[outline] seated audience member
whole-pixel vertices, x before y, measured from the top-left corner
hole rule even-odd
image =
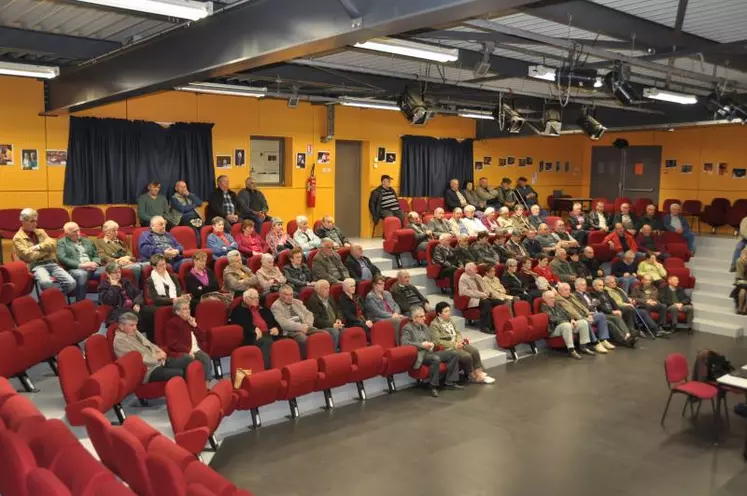
[[[636,337],[638,333],[635,327],[635,315],[633,309],[629,307],[621,309],[617,304],[605,290],[603,279],[595,279],[592,283],[592,289],[586,293],[591,296],[596,304],[596,309],[604,314],[607,318],[611,330],[617,329],[617,331],[622,332],[622,336],[617,335],[618,341],[625,346],[630,347],[634,347]]]
[[[632,336],[627,326],[620,316],[613,311],[608,313],[602,308],[602,304],[595,294],[589,291],[589,286],[585,279],[576,279],[574,283],[575,292],[572,294],[571,299],[574,303],[578,302],[585,307],[588,312],[593,316],[593,320],[604,318],[607,324],[609,334],[610,338],[619,343],[624,345],[628,345]],[[615,348],[608,340],[602,340],[601,343],[607,350],[611,350]]]
[[[286,265],[282,268],[288,284],[294,287],[296,297],[303,288],[312,286],[314,285],[311,270],[308,266],[303,263],[303,251],[299,248],[294,248],[290,254],[290,263]]]
[[[349,273],[356,281],[365,280],[371,280],[375,276],[380,274],[380,269],[373,264],[370,259],[363,254],[363,247],[357,243],[351,246],[350,253],[345,262],[345,265]]]
[[[670,333],[666,331],[667,308],[664,304],[660,303],[659,290],[653,283],[651,276],[647,275],[643,275],[641,279],[641,284],[635,286],[632,290],[632,297],[640,307],[645,309],[650,313],[655,312],[660,316],[658,322],[660,335],[666,335]]]
[[[488,183],[488,179],[485,177],[481,177],[478,182],[478,186],[475,191],[477,195],[481,201],[485,202],[486,205],[496,205],[498,202],[497,198],[498,196],[498,191],[495,189],[490,187]]]
[[[592,354],[595,353],[586,346],[590,343],[590,328],[588,320],[583,319],[577,320],[572,318],[560,305],[556,304],[556,294],[552,291],[547,291],[543,293],[543,303],[541,308],[542,312],[548,315],[549,319],[549,324],[548,331],[550,337],[555,337],[562,336],[570,357],[579,360],[583,358],[575,349],[574,339],[573,334],[579,334],[579,344],[584,352]]]
[[[572,210],[569,214],[569,221],[573,238],[581,245],[585,245],[587,240],[590,225],[587,217],[582,210],[582,207],[580,203],[573,203]]]
[[[392,297],[399,307],[403,315],[410,316],[412,308],[422,308],[427,312],[432,309],[428,300],[415,286],[410,283],[410,273],[406,270],[399,270],[397,276],[397,282],[391,286],[390,290]]]
[[[212,362],[210,356],[202,350],[199,343],[205,339],[205,333],[198,325],[190,310],[190,302],[181,298],[175,302],[173,306],[174,316],[166,322],[165,330],[166,352],[169,358],[177,359],[183,356],[187,356],[202,363],[206,382],[212,378],[211,366]]]
[[[573,271],[573,273],[576,277],[576,279],[580,278],[586,280],[587,284],[591,284],[591,281],[594,279],[595,275],[591,273],[587,266],[581,261],[579,252],[574,250],[568,254],[568,261]]]
[[[219,217],[214,217],[212,220],[213,231],[208,236],[206,242],[206,248],[210,249],[215,259],[225,256],[229,251],[238,250],[239,248],[238,244],[231,235],[230,233],[225,232],[225,222],[223,218]]]
[[[611,224],[610,220],[605,212],[605,203],[601,201],[596,203],[595,208],[588,216],[589,223],[591,230],[599,230],[605,232],[609,232],[611,229]]]
[[[612,263],[611,270],[611,274],[617,278],[618,283],[622,288],[625,293],[629,294],[631,285],[637,280],[639,264],[636,260],[634,251],[626,251],[622,258],[616,260]]]
[[[501,229],[497,221],[498,215],[493,207],[489,207],[485,209],[484,214],[481,220],[485,226],[488,232],[493,233],[500,233]]]
[[[579,258],[580,262],[584,264],[589,272],[595,277],[601,277],[605,275],[603,270],[602,270],[600,261],[595,258],[595,254],[594,249],[590,246],[586,246],[583,250],[581,257]]]
[[[437,347],[441,347],[445,350],[454,350],[458,355],[459,366],[466,376],[478,383],[491,384],[495,382],[495,379],[486,374],[482,363],[479,351],[473,346],[465,342],[461,334],[456,328],[451,318],[451,310],[450,305],[446,302],[439,302],[435,308],[437,315],[430,324],[429,333],[432,341]]]
[[[694,308],[690,299],[685,292],[679,285],[679,278],[676,276],[669,276],[667,283],[669,283],[660,290],[660,302],[665,305],[669,314],[672,325],[670,330],[675,331],[678,321],[678,312],[684,312],[686,315],[686,320],[685,327],[688,331],[692,330]]]
[[[742,315],[747,315],[747,248],[743,248],[735,263],[735,278],[734,289],[732,293],[735,302],[737,314]]]
[[[483,223],[475,216],[475,207],[470,205],[469,205],[463,209],[464,216],[461,220],[462,224],[466,227],[468,236],[476,235],[480,232],[488,231]]]
[[[285,230],[282,219],[276,217],[272,219],[272,228],[266,237],[266,241],[269,247],[271,254],[277,258],[282,251],[286,250],[290,250],[299,246],[292,236],[289,235]],[[308,251],[304,251],[305,255]]]
[[[257,346],[262,352],[265,368],[271,368],[271,345],[281,337],[280,327],[276,321],[272,312],[267,308],[260,306],[260,297],[258,292],[254,287],[242,292],[242,303],[231,311],[229,320],[232,324],[241,326],[243,333],[243,346]]]
[[[313,231],[309,225],[308,220],[305,216],[296,216],[297,229],[293,235],[293,238],[297,245],[302,248],[306,256],[311,250],[319,248],[321,240]]]
[[[625,252],[632,251],[635,253],[636,258],[644,258],[646,254],[638,251],[638,246],[632,234],[625,230],[621,223],[616,223],[614,226],[614,230],[604,238],[603,243],[606,243],[618,258],[623,258]]]
[[[482,278],[482,282],[485,290],[489,294],[489,298],[493,300],[500,300],[506,302],[509,306],[514,297],[510,295],[499,279],[496,275],[496,269],[495,265],[491,265],[486,268],[485,274]]]
[[[452,233],[451,228],[448,221],[445,217],[445,212],[443,208],[439,207],[434,210],[433,218],[428,222],[428,228],[433,234],[436,240],[441,234],[448,233]]]
[[[470,204],[459,187],[459,179],[452,179],[449,184],[449,188],[444,192],[444,202],[447,210],[453,211],[454,209],[459,208],[463,209]]]
[[[463,216],[463,212],[461,208],[457,208],[452,211],[452,217],[448,221],[448,226],[449,224],[451,234],[455,236],[463,235],[467,235],[468,231],[466,225],[462,222]]]
[[[107,319],[107,326],[117,321],[120,315],[126,312],[132,312],[139,315],[145,305],[143,295],[139,288],[135,285],[127,278],[122,277],[121,267],[115,263],[108,263],[105,268],[108,277],[101,281],[98,288],[99,303],[110,307]]]
[[[185,276],[185,284],[187,293],[191,295],[193,312],[200,301],[208,299],[215,299],[223,302],[226,306],[230,305],[232,298],[232,294],[220,292],[219,286],[213,270],[207,267],[207,253],[200,251],[195,254],[193,258],[193,267]]]
[[[507,259],[513,257],[506,247],[507,242],[507,238],[500,236],[495,236],[492,242],[492,246],[491,247],[496,256],[498,261],[502,263]],[[489,238],[488,243],[491,243]]]
[[[687,243],[688,249],[691,253],[695,253],[695,237],[686,218],[681,215],[681,206],[677,203],[673,203],[670,207],[670,213],[664,216],[662,223],[666,231],[675,232],[683,236]]]
[[[511,235],[510,239],[507,240],[504,245],[504,249],[511,258],[519,259],[530,258],[530,254],[525,247],[521,242],[522,235],[519,230],[515,229]]]
[[[388,319],[393,321],[396,330],[402,318],[401,310],[393,298],[390,292],[385,290],[386,277],[380,275],[374,277],[371,291],[366,295],[365,302],[365,313],[368,318],[374,322]]]
[[[509,299],[503,299],[493,298],[490,291],[485,285],[477,269],[477,265],[473,263],[469,263],[465,266],[465,270],[459,280],[458,287],[460,295],[469,297],[468,308],[479,308],[480,312],[480,331],[486,333],[495,333],[492,318],[492,309],[496,306],[507,303]]]
[[[510,216],[510,212],[508,207],[500,207],[499,211],[499,215],[497,219],[498,229],[497,233],[502,235],[511,234],[513,231],[513,222]]]
[[[222,291],[231,294],[235,297],[241,296],[249,287],[259,288],[259,280],[249,267],[243,265],[242,259],[240,253],[235,250],[231,250],[227,255],[228,264],[223,271],[223,286]]]
[[[333,241],[333,248],[338,249],[344,247],[350,247],[351,243],[340,228],[336,226],[333,217],[328,215],[324,215],[321,220],[321,225],[316,232],[317,236],[321,239],[328,238]]]
[[[533,229],[529,229],[526,233],[525,239],[522,241],[522,245],[526,250],[530,258],[537,258],[541,254],[545,252],[543,247],[541,243],[537,238],[537,232]]]
[[[449,234],[442,234],[439,238],[439,244],[434,247],[432,254],[432,260],[434,264],[440,266],[439,279],[447,278],[453,282],[453,276],[458,267],[457,266],[458,262],[454,253],[454,250],[451,245],[451,240],[452,236]]]
[[[605,279],[605,290],[615,302],[620,310],[623,312],[623,318],[631,329],[633,329],[635,320],[633,317],[632,321],[626,314],[630,315],[630,308],[633,314],[637,314],[651,332],[656,335],[659,330],[658,326],[653,320],[645,307],[635,300],[628,297],[627,293],[622,290],[617,284],[617,279],[613,276],[607,276]]]
[[[130,352],[135,351],[141,355],[146,370],[143,382],[165,382],[174,377],[183,377],[187,366],[194,360],[189,354],[178,357],[169,357],[165,352],[142,335],[137,329],[138,319],[137,315],[131,312],[125,312],[118,317],[118,322],[113,341],[113,349],[115,357],[120,358]]]
[[[156,254],[151,257],[150,263],[153,268],[149,277],[146,282],[146,292],[147,298],[151,300],[155,307],[173,305],[179,298],[191,299],[191,295],[187,294],[183,296],[181,287],[177,276],[168,271],[168,265],[163,255]]]
[[[275,261],[273,256],[269,254],[263,254],[261,257],[261,265],[255,274],[259,283],[259,288],[262,295],[278,291],[281,285],[286,284],[287,280],[279,268],[275,265]]]
[[[548,256],[543,254],[537,257],[538,262],[536,266],[532,269],[534,273],[541,277],[543,277],[551,284],[555,284],[560,281],[555,274],[549,266],[550,260]]]
[[[154,216],[150,222],[150,230],[141,234],[139,241],[139,252],[141,260],[149,260],[156,254],[163,256],[166,261],[170,264],[173,270],[178,272],[180,265],[184,260],[183,255],[183,246],[177,241],[175,237],[166,231],[166,222],[162,216]]]
[[[517,265],[520,264],[516,274],[521,281],[527,295],[521,297],[531,303],[536,298],[541,298],[543,291],[539,289],[538,284],[539,276],[532,271],[533,260],[528,258],[527,258],[520,262],[517,261]],[[545,284],[549,286],[549,282],[544,278],[541,279]],[[504,275],[509,271],[505,270]]]
[[[538,232],[535,239],[539,242],[541,247],[544,254],[554,254],[557,248],[561,247],[559,240],[549,229],[548,225],[543,223],[544,224],[540,224]]]
[[[407,228],[414,230],[415,240],[417,244],[416,249],[418,251],[424,251],[427,245],[429,240],[433,239],[433,233],[422,221],[419,214],[413,211],[408,213],[408,223]]]
[[[565,224],[562,220],[558,220],[555,225],[552,235],[557,241],[559,246],[567,250],[570,249],[579,249],[579,242],[575,239],[568,233],[566,229]]]
[[[514,259],[507,259],[504,271],[501,277],[501,283],[509,294],[515,298],[519,298],[531,302],[533,298],[530,292],[530,288],[524,276],[518,270],[518,262]],[[534,277],[532,277],[532,282],[534,289],[536,289],[536,285],[534,281]],[[531,259],[525,259],[528,260],[531,268]]]
[[[554,259],[549,264],[549,269],[558,281],[569,283],[572,283],[577,277],[571,265],[568,260],[568,256],[566,250],[562,248],[557,248]]]
[[[175,183],[175,192],[170,201],[170,214],[175,225],[192,227],[198,240],[200,239],[199,230],[205,223],[197,210],[203,203],[201,199],[189,191],[185,181],[180,180]]]
[[[340,309],[345,327],[360,327],[368,334],[373,325],[373,321],[366,317],[365,312],[364,305],[360,297],[356,292],[356,281],[351,278],[346,278],[342,283],[342,292],[338,301],[338,306]]]
[[[503,177],[501,181],[499,190],[498,191],[497,201],[500,206],[508,208],[509,210],[513,209],[518,202],[515,191],[511,187],[511,179],[507,177]]]
[[[522,235],[532,228],[528,220],[527,216],[524,215],[524,208],[520,205],[516,205],[514,208],[514,212],[511,219],[513,230],[512,232],[517,232]]]
[[[655,235],[659,235],[663,231],[665,230],[661,220],[657,212],[656,206],[652,204],[646,206],[645,213],[639,220],[641,230],[645,226],[650,226],[650,230],[654,232]]]
[[[260,255],[264,253],[268,253],[270,249],[267,243],[260,234],[256,232],[254,220],[246,219],[241,222],[241,230],[235,238],[239,252],[248,258],[255,255]],[[282,226],[282,221],[280,225]]]
[[[326,238],[321,241],[321,246],[319,251],[316,255],[313,260],[311,269],[314,280],[324,279],[333,284],[341,282],[349,276],[349,272],[343,263],[340,256],[333,248],[333,243],[331,239]]]
[[[271,305],[271,312],[285,335],[295,340],[300,346],[302,356],[306,357],[306,343],[308,336],[325,331],[313,328],[314,316],[303,304],[302,301],[293,297],[293,288],[288,284],[281,286],[279,293],[279,298]]]
[[[580,301],[571,294],[571,289],[569,284],[561,282],[557,285],[556,305],[560,306],[575,320],[586,320],[589,326],[590,340],[589,346],[581,350],[592,355],[595,353],[606,354],[609,349],[602,343],[609,340],[609,330],[606,318],[603,314],[590,312]],[[592,325],[596,326],[596,334],[592,328]]]
[[[739,226],[738,235],[738,241],[733,254],[730,267],[730,272],[736,272],[736,264],[738,259],[741,255],[745,247],[747,247],[747,215],[741,221]]]
[[[660,285],[666,281],[667,271],[661,262],[659,262],[655,253],[651,253],[648,257],[644,259],[639,263],[637,272],[638,276],[642,276],[646,275],[650,276],[655,285]]]
[[[662,242],[653,235],[651,226],[648,224],[644,224],[641,228],[637,237],[636,238],[636,242],[639,250],[648,256],[653,255],[663,261],[671,255],[664,253],[664,246]]]
[[[104,223],[102,227],[103,237],[96,238],[93,242],[102,264],[106,265],[110,263],[115,263],[122,268],[132,271],[136,282],[139,283],[143,267],[149,262],[137,262],[137,260],[133,255],[127,243],[119,239],[118,234],[119,225],[115,221],[109,220]]]
[[[339,344],[340,336],[343,331],[344,326],[341,313],[336,302],[330,298],[330,284],[325,280],[320,280],[315,282],[315,292],[306,303],[306,307],[310,310],[313,315],[313,326],[318,329],[323,330],[330,334],[336,351],[339,349]]]
[[[469,248],[476,264],[483,264],[494,265],[499,262],[499,257],[490,244],[489,236],[487,232],[482,232],[478,234],[477,239]]]
[[[545,216],[542,215],[541,210],[539,206],[535,204],[530,207],[530,214],[527,219],[528,224],[529,223],[530,227],[538,231],[540,226],[545,223]]]
[[[517,179],[516,192],[524,201],[522,203],[526,205],[531,209],[531,207],[538,204],[538,195],[531,185],[529,185],[526,177],[521,176]]]
[[[459,377],[458,356],[455,350],[445,350],[437,351],[435,343],[431,339],[429,329],[425,322],[425,311],[419,307],[413,307],[412,318],[404,327],[402,331],[401,342],[403,346],[411,345],[417,349],[418,353],[412,367],[415,371],[425,364],[429,369],[429,383],[432,397],[439,397],[440,375],[440,363],[446,364],[445,384],[446,388],[459,389],[463,387],[457,383]]]
[[[381,185],[374,189],[371,193],[369,199],[369,210],[372,216],[375,225],[380,220],[392,216],[396,217],[400,220],[401,226],[405,224],[404,212],[399,208],[399,201],[396,193],[391,186],[391,181],[392,177],[388,175],[381,175]]]
[[[468,180],[463,184],[465,185],[463,193],[469,204],[473,206],[478,210],[483,211],[487,207],[487,203],[479,197],[474,189],[474,184],[472,180]]]
[[[139,196],[137,200],[138,212],[138,217],[142,227],[147,227],[151,225],[152,218],[158,216],[169,220],[168,229],[174,226],[173,222],[169,218],[169,203],[165,196],[160,194],[161,186],[159,182],[152,181],[147,186],[147,191]]]
[[[104,269],[93,242],[84,236],[81,238],[79,225],[71,221],[63,225],[64,236],[58,239],[56,247],[57,259],[60,265],[67,270],[76,282],[76,300],[80,301],[86,298],[88,279],[99,280]]]
[[[265,196],[257,187],[255,179],[251,176],[246,178],[245,183],[245,188],[240,191],[236,197],[239,216],[244,219],[248,219],[253,220],[256,226],[260,226],[265,222],[272,221],[268,215],[269,207]]]
[[[456,260],[458,268],[462,268],[465,267],[467,263],[476,262],[476,260],[470,248],[470,244],[468,236],[459,236],[457,245],[454,250],[454,256]]]
[[[631,210],[629,203],[623,203],[620,207],[620,212],[616,213],[612,221],[614,225],[621,223],[623,227],[631,236],[635,236],[640,226],[640,222],[637,216]]]
[[[229,187],[229,178],[225,175],[221,175],[216,179],[217,187],[209,197],[205,223],[211,223],[214,217],[221,217],[226,220],[232,225],[240,221],[238,213],[239,206],[237,196]]]

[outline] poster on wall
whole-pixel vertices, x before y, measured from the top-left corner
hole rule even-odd
[[[556,161],[555,164],[555,172],[558,173],[561,171],[561,163],[560,161]]]
[[[14,165],[13,150],[13,144],[0,144],[0,165]]]
[[[515,157],[513,156],[508,156],[507,159],[507,165],[510,166],[514,165],[515,163]]]
[[[693,168],[694,167],[690,164],[683,164],[681,167],[681,173],[684,174],[692,174]]]
[[[241,149],[235,149],[234,152],[234,163],[235,167],[243,167],[245,164],[245,150]]]
[[[67,150],[46,150],[46,162],[47,166],[67,166]]]
[[[728,167],[727,163],[719,163],[718,166],[718,175],[721,176],[726,176]]]
[[[478,171],[482,171],[483,169],[483,162],[478,161],[476,162],[475,163],[475,170]]]
[[[386,151],[385,147],[378,147],[377,150],[377,161],[382,161],[382,162],[386,160]]]
[[[296,168],[301,169],[305,169],[306,165],[306,154],[304,153],[297,153],[296,156]]]
[[[485,156],[483,160],[484,165],[487,166],[491,165],[492,163],[492,157],[490,156]]]
[[[526,159],[524,158],[519,158],[518,163],[518,167],[526,167]]]
[[[531,156],[527,156],[529,157],[526,157],[525,163],[528,167],[529,166],[533,165],[533,158]]]
[[[551,172],[553,169],[553,162],[551,161],[547,161],[546,159],[545,164],[545,170],[549,172]]]
[[[220,169],[226,169],[231,167],[231,156],[226,154],[220,154],[216,156],[216,167]]]
[[[745,179],[745,175],[747,174],[747,169],[743,168],[736,168],[732,170],[732,178],[737,179]]]
[[[668,159],[666,160],[665,161],[665,168],[676,168],[677,166],[677,160],[675,159]]]
[[[386,163],[390,163],[391,164],[396,162],[396,153],[394,152],[387,152],[386,155]]]
[[[704,163],[703,166],[703,173],[707,175],[713,175],[714,171],[714,164],[712,163]]]
[[[570,171],[570,162],[568,161],[567,160],[564,164],[564,171],[565,173],[569,173]]]
[[[505,167],[507,164],[507,159],[504,157],[500,157],[499,160],[499,167]]]
[[[29,170],[27,171],[35,170],[39,170],[38,150],[32,149],[23,149],[21,154],[22,160],[22,170]]]
[[[317,152],[317,163],[320,164],[325,165],[330,163],[331,156],[329,151],[321,151]]]
[[[537,184],[538,180],[538,172],[536,171],[532,173],[531,178],[531,183],[532,185]]]
[[[539,172],[543,172],[544,170],[544,161],[540,161],[539,163],[538,170]]]

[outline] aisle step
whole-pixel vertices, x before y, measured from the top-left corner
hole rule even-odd
[[[709,304],[698,300],[694,300],[694,315],[702,319],[740,327],[747,327],[747,316],[735,314],[733,300],[729,300],[726,305],[722,304]]]
[[[736,338],[744,337],[744,328],[738,325],[725,323],[701,318],[697,316],[697,309],[696,312],[696,316],[693,323],[693,328],[698,331],[721,335]]]
[[[702,288],[701,284],[697,282],[696,287],[692,293],[691,300],[696,301],[698,305],[702,304],[713,305],[725,309],[733,307],[733,299],[729,297],[729,293],[717,293],[706,291]]]

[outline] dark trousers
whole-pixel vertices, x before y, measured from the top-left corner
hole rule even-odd
[[[431,387],[435,388],[439,386],[440,382],[440,364],[445,363],[447,367],[445,378],[447,384],[452,384],[458,382],[458,373],[459,357],[455,350],[444,350],[436,352],[429,352],[425,353],[422,364],[429,367],[429,382]]]
[[[666,304],[658,303],[654,305],[643,304],[638,308],[642,308],[650,312],[656,312],[659,317],[658,325],[663,326],[666,324],[667,310]]]
[[[480,300],[479,308],[480,310],[480,329],[493,329],[492,313],[492,309],[496,306],[506,303],[505,300],[485,298]]]
[[[476,369],[482,369],[483,367],[479,351],[471,345],[465,344],[462,349],[454,349],[458,356],[459,367],[465,374],[468,378]]]
[[[649,331],[653,332],[657,332],[658,326],[651,316],[649,312],[644,308],[638,308],[637,313],[642,321],[644,322]]]
[[[162,366],[158,367],[151,372],[148,382],[162,382],[167,381],[173,377],[183,377],[187,366],[195,359],[189,355],[183,355],[179,357],[169,357]]]
[[[405,226],[405,218],[404,213],[401,209],[393,210],[385,209],[380,210],[380,215],[382,219],[393,216],[397,217],[400,221],[403,227]]]
[[[454,277],[454,275],[457,269],[456,268],[456,267],[451,266],[453,267],[441,267],[441,269],[439,275],[439,279],[447,278],[449,279],[451,283],[451,287],[453,287]]]

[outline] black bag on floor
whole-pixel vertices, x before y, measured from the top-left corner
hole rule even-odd
[[[692,380],[707,382],[712,382],[724,375],[731,373],[734,369],[725,356],[709,349],[705,349],[698,352],[692,374]]]

